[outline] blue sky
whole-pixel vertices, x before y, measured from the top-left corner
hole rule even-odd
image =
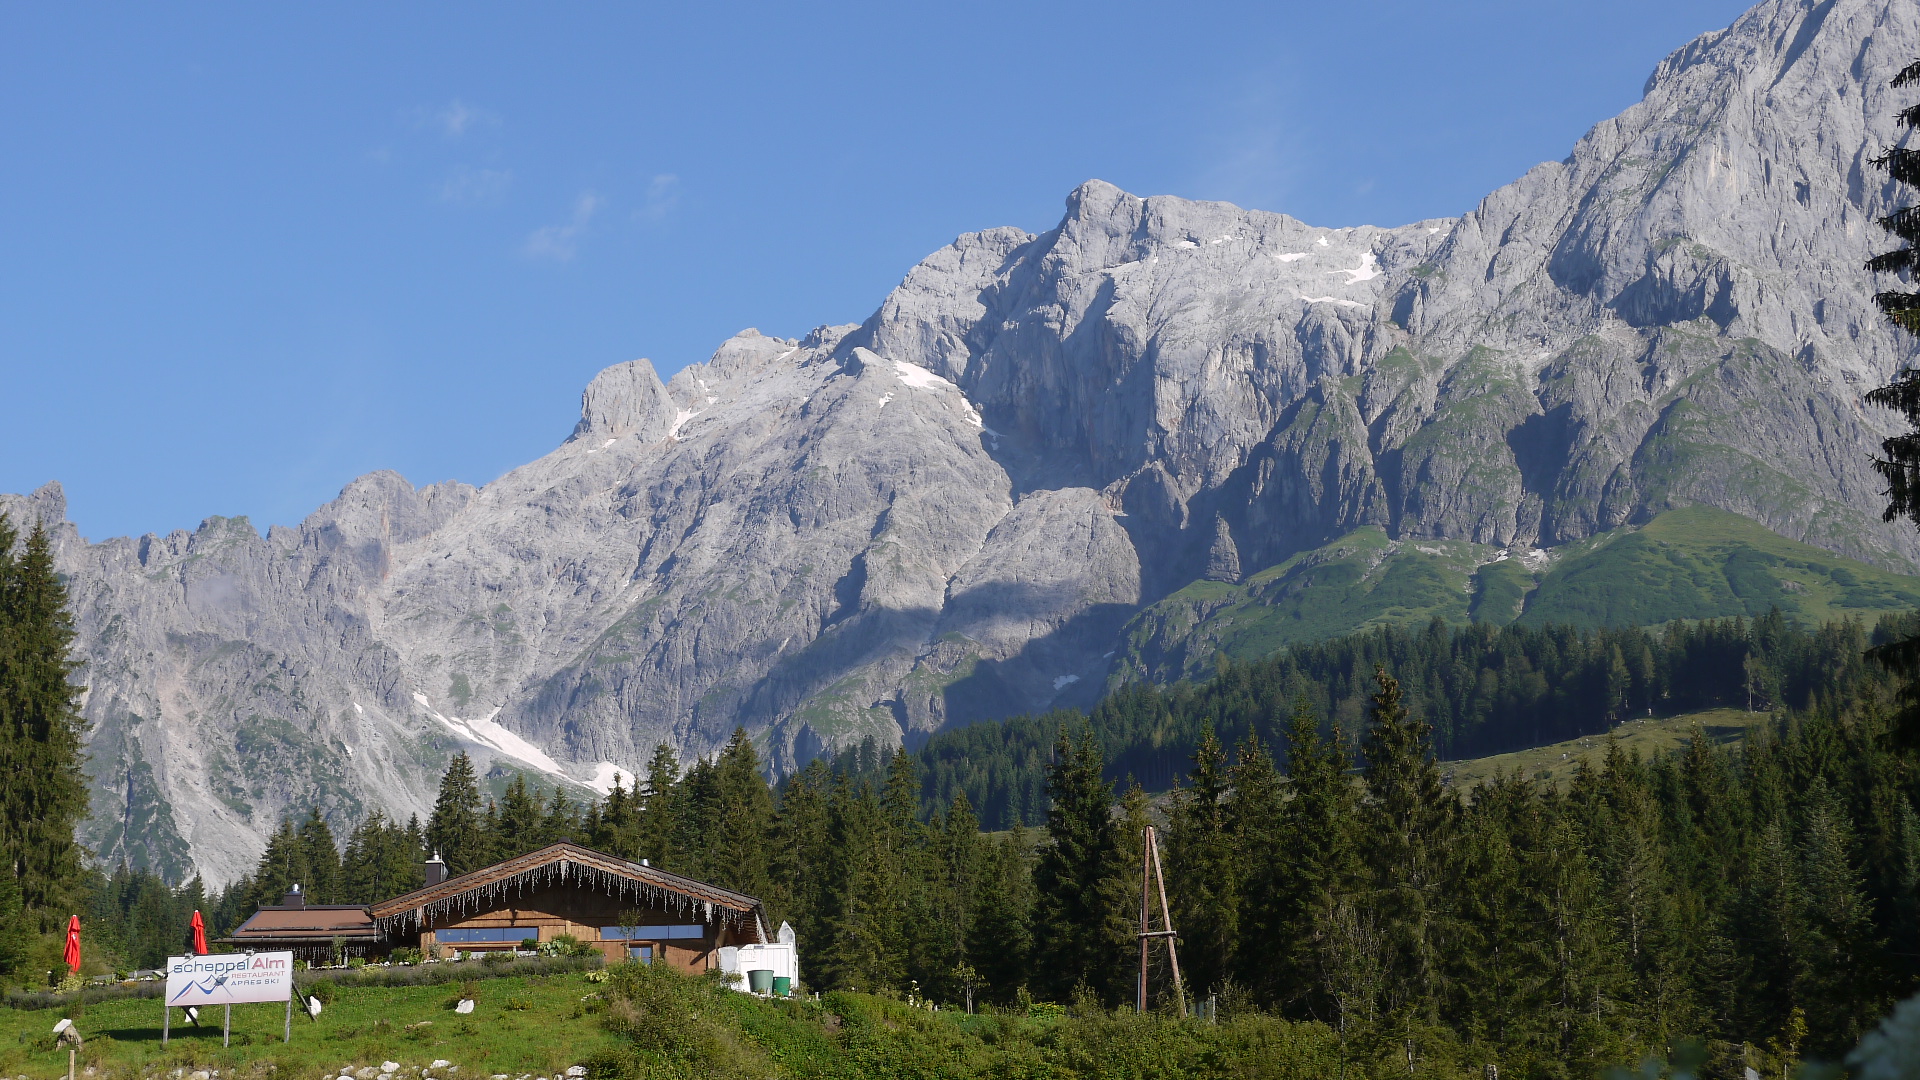
[[[1724,0],[1180,4],[1028,3],[573,5],[9,5],[0,17],[0,284],[0,491],[26,491],[58,478],[89,538],[191,527],[213,513],[292,525],[362,472],[391,467],[418,484],[453,478],[480,484],[558,444],[574,424],[580,390],[600,367],[645,355],[668,375],[747,325],[784,336],[866,317],[914,262],[962,232],[1003,224],[1050,228],[1074,185],[1095,176],[1135,192],[1228,200],[1326,225],[1389,224],[1458,213],[1636,100],[1655,62],[1696,34],[1725,26],[1747,5]]]

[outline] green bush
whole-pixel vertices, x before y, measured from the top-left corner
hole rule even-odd
[[[561,934],[543,943],[540,947],[543,954],[551,956],[585,958],[599,956],[599,951],[576,936],[569,934]]]
[[[650,1080],[721,1075],[752,1077],[777,1075],[857,1080],[903,1077],[1019,1077],[1040,1080],[1076,1078],[1233,1077],[1237,1080],[1312,1080],[1332,1076],[1405,1076],[1404,1048],[1397,1039],[1375,1059],[1372,1050],[1350,1052],[1343,1071],[1339,1037],[1323,1024],[1290,1022],[1251,1011],[1215,1023],[1167,1015],[1108,1012],[1081,1001],[1072,1013],[1052,1003],[1031,1003],[1032,1017],[1015,1013],[969,1016],[956,1010],[935,1011],[878,996],[838,990],[817,1001],[765,1001],[733,992],[713,977],[688,977],[663,966],[621,965],[608,970],[606,1025],[628,1044],[583,1061],[593,1080]],[[1455,1050],[1423,1029],[1417,1032],[1422,1050],[1420,1077],[1478,1076]]]

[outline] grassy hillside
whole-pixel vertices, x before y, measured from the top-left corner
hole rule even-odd
[[[634,966],[613,969],[610,981],[591,983],[581,974],[481,982],[476,1013],[464,1018],[451,1011],[451,987],[340,988],[317,1023],[296,1015],[292,1044],[280,1042],[284,1013],[273,1004],[235,1007],[233,1047],[222,1049],[217,1013],[210,1027],[180,1031],[165,1050],[159,1045],[159,1004],[151,999],[94,1004],[74,1019],[86,1038],[80,1065],[99,1080],[206,1070],[225,1080],[316,1080],[363,1068],[376,1078],[383,1061],[399,1064],[391,1080],[486,1080],[491,1076],[556,1078],[578,1063],[596,1080],[721,1076],[754,1078],[1029,1077],[1186,1076],[1260,1078],[1393,1075],[1406,1067],[1392,1045],[1347,1047],[1325,1025],[1292,1023],[1264,1015],[1222,1015],[1218,1024],[1159,1015],[1108,1014],[1094,1006],[1026,1005],[969,1016],[949,1002],[936,1011],[924,1003],[843,991],[794,1001],[766,1001],[726,990],[712,980]],[[62,1010],[0,1010],[0,1072],[45,1080],[65,1075],[67,1056],[48,1035]],[[1441,1056],[1458,1049],[1438,1040],[1423,1051],[1423,1075],[1478,1077],[1473,1062]]]
[[[1652,625],[1674,620],[1764,614],[1773,607],[1809,626],[1839,618],[1920,607],[1920,578],[1891,573],[1780,536],[1743,517],[1703,506],[1666,512],[1639,529],[1617,530],[1578,545],[1555,559],[1527,599],[1522,621],[1591,625]]]
[[[231,1048],[222,1048],[219,1011],[209,1010],[194,1029],[175,1010],[171,1043],[161,1046],[161,1006],[157,998],[95,1002],[76,1015],[71,1009],[0,1009],[0,1074],[43,1080],[65,1075],[67,1056],[49,1034],[59,1018],[71,1015],[86,1039],[81,1061],[108,1075],[152,1076],[175,1068],[220,1070],[222,1075],[262,1075],[270,1063],[277,1078],[333,1076],[346,1064],[376,1067],[389,1060],[411,1067],[408,1075],[419,1078],[421,1068],[441,1059],[461,1067],[455,1080],[482,1079],[496,1073],[552,1076],[617,1043],[591,1012],[594,1002],[582,998],[599,990],[583,973],[478,980],[475,1013],[465,1017],[451,1011],[460,984],[398,987],[338,987],[317,1021],[295,1011],[292,1043],[281,1043],[285,1013],[279,1004],[234,1006]]]
[[[1385,623],[1418,623],[1437,617],[1452,623],[1468,620],[1472,598],[1467,585],[1477,565],[1493,557],[1492,548],[1456,541],[1393,542],[1379,527],[1366,527],[1252,575],[1237,585],[1211,581],[1195,582],[1143,611],[1129,624],[1119,670],[1131,677],[1146,676],[1156,681],[1204,676],[1218,652],[1236,658],[1264,657],[1293,642],[1324,640]]]
[[[1775,608],[1802,625],[1920,608],[1920,578],[1888,572],[1773,533],[1746,518],[1704,506],[1667,511],[1643,526],[1623,528],[1549,552],[1518,552],[1455,541],[1392,541],[1377,527],[1364,528],[1249,577],[1239,585],[1198,581],[1141,612],[1130,625],[1114,679],[1164,681],[1208,675],[1218,654],[1241,660],[1264,657],[1289,644],[1322,640],[1387,623],[1462,622],[1557,624],[1585,627],[1658,625],[1675,621],[1762,615]]]
[[[1518,770],[1527,778],[1564,788],[1584,761],[1598,769],[1608,751],[1608,738],[1617,740],[1623,751],[1644,758],[1681,749],[1697,729],[1718,745],[1743,741],[1752,725],[1766,721],[1767,716],[1736,709],[1714,709],[1666,717],[1633,719],[1620,723],[1607,735],[1583,737],[1516,752],[1441,763],[1442,770],[1456,789],[1464,790]]]

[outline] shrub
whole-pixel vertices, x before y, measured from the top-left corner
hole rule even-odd
[[[89,1004],[131,998],[155,998],[164,996],[164,982],[159,980],[129,984],[119,984],[86,988],[77,995],[61,994],[55,990],[31,991],[16,989],[7,989],[4,1002],[7,1007],[25,1010],[33,1010],[66,1007],[75,1002]]]
[[[420,962],[421,958],[420,950],[408,947],[394,949],[390,956],[390,960],[395,964],[408,965]]]
[[[445,985],[475,978],[534,977],[557,974],[587,972],[600,968],[602,961],[597,957],[586,959],[550,958],[523,958],[493,966],[436,964],[408,967],[372,967],[346,972],[333,972],[326,975],[343,987],[410,986]],[[142,992],[114,996],[159,996],[164,984],[156,982],[139,984]],[[295,986],[305,988],[319,979],[320,973],[300,972],[295,975]],[[94,1000],[93,992],[89,992],[89,1000]]]
[[[501,950],[487,952],[481,957],[483,964],[496,965],[510,962],[517,959],[512,952]]]
[[[600,955],[597,949],[574,935],[563,933],[542,944],[542,951],[550,955],[561,957],[589,958]]]
[[[743,1071],[733,1065],[711,1019],[703,1023],[688,999],[698,993],[699,985],[665,969],[642,965],[624,965],[614,970],[609,979],[608,1029],[629,1039],[642,1056],[696,1075],[739,1074]]]

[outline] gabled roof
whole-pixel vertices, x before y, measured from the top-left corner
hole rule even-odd
[[[366,905],[310,905],[295,907],[262,907],[228,937],[219,940],[238,944],[266,940],[276,941],[310,939],[329,940],[335,937],[350,940],[377,937],[377,929]]]
[[[450,914],[490,909],[503,901],[506,894],[570,882],[619,896],[631,896],[691,915],[698,913],[703,922],[743,924],[764,937],[766,927],[763,905],[759,899],[563,841],[371,906],[371,916],[382,932],[390,933],[409,928],[424,928]]]

